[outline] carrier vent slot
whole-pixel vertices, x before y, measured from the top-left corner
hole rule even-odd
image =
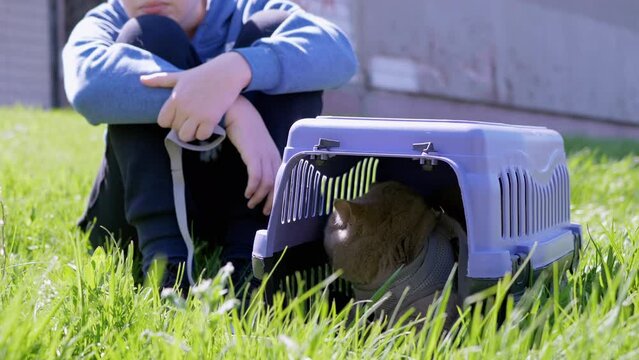
[[[561,201],[562,211],[561,213],[563,222],[570,222],[570,194],[569,175],[567,166],[565,164],[560,167],[561,173],[560,171],[561,181],[561,193],[562,197]]]
[[[507,213],[506,209],[505,200],[505,190],[503,180],[503,176],[500,175],[498,178],[499,186],[501,197],[501,203],[500,201],[501,209],[501,215],[502,213],[501,220],[501,237],[505,237],[506,232],[505,231],[506,227],[505,225],[506,221],[506,217],[503,215]]]
[[[550,189],[547,185],[547,187],[544,187],[544,218],[544,230],[550,227],[551,225],[550,210],[551,206],[550,202],[551,198]]]
[[[568,170],[566,165],[561,165],[556,168],[547,184],[541,185],[535,181],[531,174],[520,168],[509,168],[501,172],[498,178],[498,182],[501,196],[501,237],[506,238],[513,238],[527,236],[537,233],[561,224],[569,222],[570,214],[570,199]]]
[[[525,225],[524,234],[529,234],[533,232],[533,215],[532,192],[532,181],[529,175],[523,170],[524,193],[524,213]]]
[[[526,185],[522,171],[517,168],[516,172],[518,188],[519,190],[517,194],[518,196],[518,206],[517,210],[518,226],[518,236],[522,236],[528,233],[526,227],[527,220],[526,216],[525,203]]]
[[[517,212],[518,206],[518,193],[519,189],[516,183],[516,177],[511,171],[507,173],[508,181],[510,185],[510,192],[509,196],[510,202],[510,231],[509,233],[511,237],[516,236],[516,231],[518,224]]]
[[[316,179],[317,178],[321,176],[320,185],[321,183],[319,190],[316,194],[317,201],[314,205],[318,208],[317,209],[316,215],[321,216],[325,214],[324,208],[325,210],[324,204],[326,200],[326,185],[328,180],[327,176],[322,175],[320,175],[318,171]]]
[[[324,192],[325,196],[324,211],[325,214],[329,214],[332,207],[333,195],[333,185],[334,179],[328,176],[326,184],[326,188]]]
[[[535,232],[539,232],[542,230],[543,226],[543,216],[542,189],[540,185],[536,184],[535,186],[536,190],[535,192],[536,200],[536,218],[537,224]]]
[[[304,185],[303,180],[306,177],[301,175],[304,169],[304,164],[308,163],[305,161],[300,161],[297,167],[296,178],[296,183],[297,185],[295,191],[295,195],[293,205],[293,221],[300,219],[300,214],[301,208],[300,203],[300,199],[303,198]]]
[[[549,189],[549,198],[550,196],[549,203],[550,207],[549,212],[550,216],[549,220],[551,225],[553,224],[557,224],[558,222],[556,215],[558,203],[557,199],[560,195],[558,191],[557,180],[557,173],[554,173],[550,183],[551,185]]]
[[[353,182],[353,177],[355,168],[351,168],[349,172],[348,173],[348,180],[343,185],[343,189],[345,184],[349,184],[346,187],[346,193],[344,198],[348,200],[352,199],[354,194],[354,190],[353,188],[355,184]]]
[[[511,237],[511,228],[510,224],[511,220],[511,205],[510,196],[511,192],[510,188],[511,186],[507,172],[502,174],[499,178],[499,181],[501,185],[501,189],[502,217],[502,231],[503,237],[507,238]]]

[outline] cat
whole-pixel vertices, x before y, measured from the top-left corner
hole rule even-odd
[[[436,293],[441,292],[454,265],[455,257],[451,240],[454,236],[455,221],[441,212],[437,212],[426,204],[421,196],[406,186],[396,181],[374,183],[366,194],[353,200],[334,200],[334,210],[329,217],[324,232],[324,247],[333,268],[342,270],[342,276],[352,284],[356,300],[367,300],[403,265],[390,287],[390,296],[376,312],[377,317],[394,312],[405,289],[409,289],[399,307],[400,314],[413,307],[415,311],[413,316],[424,315],[435,299]],[[456,295],[451,292],[448,309],[449,319],[453,318]]]

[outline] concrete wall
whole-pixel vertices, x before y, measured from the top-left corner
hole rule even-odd
[[[52,44],[50,16],[50,2],[43,0],[0,0],[0,105],[10,105],[18,103],[31,106],[50,107],[53,103],[52,66]]]
[[[639,1],[615,7],[609,2],[578,1],[583,4],[592,3],[591,7],[580,7],[577,1],[523,0],[496,0],[488,1],[454,0],[427,1],[421,0],[402,0],[406,7],[398,8],[395,2],[369,2],[362,9],[363,19],[361,29],[377,29],[382,31],[362,31],[360,48],[371,85],[378,88],[430,94],[496,104],[627,121],[639,122],[639,30],[626,22],[627,18],[639,14]],[[608,15],[605,19],[599,16],[598,10],[606,10]]]
[[[639,124],[639,2],[632,0],[612,0],[603,2],[596,0],[416,0],[384,1],[342,0],[306,0],[306,7],[340,24],[349,23],[345,28],[355,42],[363,71],[348,88],[327,95],[327,111],[354,115],[465,118],[519,123],[556,124],[568,130],[586,130],[598,135],[597,123],[617,126],[618,130],[605,132],[610,135],[625,135]],[[574,121],[583,122],[589,129],[576,129]]]

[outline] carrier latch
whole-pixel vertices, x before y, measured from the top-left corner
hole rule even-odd
[[[531,286],[532,273],[532,269],[531,262],[526,260],[528,255],[524,253],[517,253],[511,256],[512,268],[512,275],[514,276],[519,270],[523,265],[524,267],[519,275],[515,278],[511,288],[511,292],[514,296],[517,301],[524,292],[527,287]]]
[[[420,164],[425,171],[431,171],[433,166],[437,165],[438,161],[435,159],[428,159],[423,157],[426,156],[430,153],[435,151],[434,145],[430,142],[425,142],[423,143],[414,143],[412,146],[413,150],[420,151],[422,156],[419,160]]]
[[[330,139],[320,138],[318,142],[318,144],[314,145],[313,149],[314,151],[325,150],[329,150],[332,148],[339,147],[340,145],[340,141],[338,140],[334,140]],[[330,155],[324,154],[320,154],[319,159],[323,161],[328,159]],[[311,155],[312,160],[316,159],[316,155]]]
[[[320,138],[318,144],[315,145],[313,149],[316,150],[328,150],[331,148],[340,146],[340,141],[338,140],[334,140],[322,138]]]
[[[580,253],[582,245],[581,232],[576,230],[573,230],[573,235],[574,237],[573,244],[574,249],[573,250],[573,256],[571,264],[571,270],[573,274],[577,271],[578,264],[580,259]]]

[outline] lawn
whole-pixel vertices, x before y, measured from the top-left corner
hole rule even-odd
[[[564,283],[554,282],[552,293],[541,287],[531,289],[516,306],[504,294],[502,285],[497,291],[496,302],[505,302],[506,318],[499,327],[497,313],[487,303],[463,314],[450,333],[442,334],[442,315],[434,312],[421,331],[403,322],[390,328],[363,321],[365,314],[350,323],[346,309],[338,312],[324,298],[321,286],[311,289],[285,306],[279,297],[273,307],[266,307],[259,301],[237,301],[233,293],[224,291],[227,269],[220,269],[220,275],[199,285],[186,302],[171,294],[162,298],[155,287],[136,284],[133,260],[116,249],[90,251],[87,240],[72,226],[82,211],[101,156],[104,128],[92,127],[71,111],[46,112],[19,108],[0,108],[0,216],[0,359],[93,358],[231,358],[336,359],[349,358],[417,358],[444,357],[471,359],[559,358],[639,359],[636,343],[639,336],[639,156],[639,142],[567,138],[572,191],[572,221],[583,224],[585,243],[579,268]],[[306,297],[313,299],[311,309],[304,309]]]

